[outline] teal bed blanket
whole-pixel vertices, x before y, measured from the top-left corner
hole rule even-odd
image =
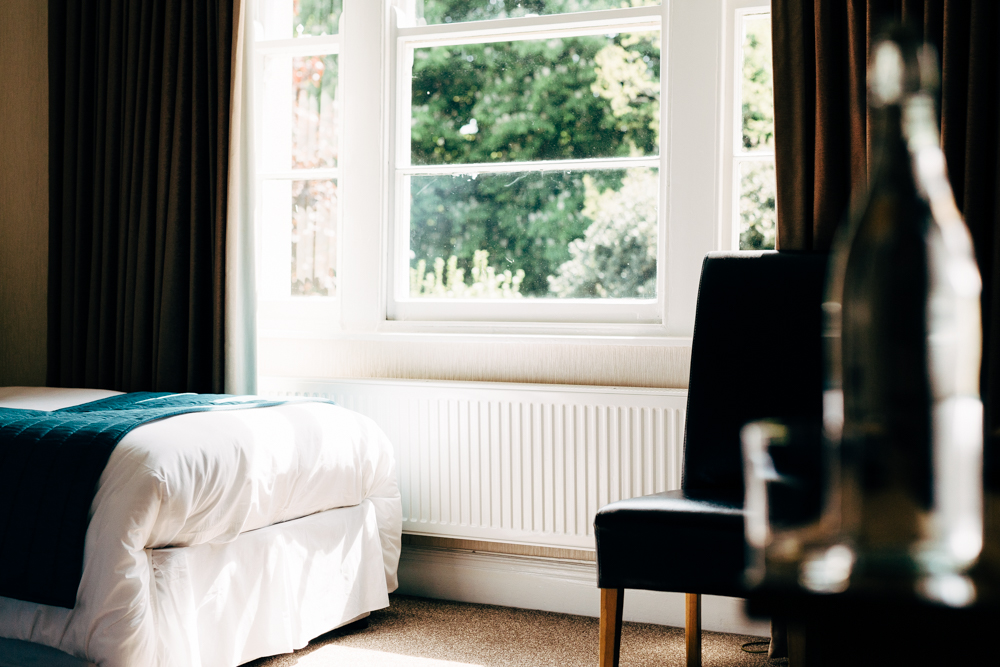
[[[115,446],[132,429],[152,421],[190,412],[241,409],[278,405],[285,402],[217,394],[183,394],[140,392],[121,395],[53,411],[0,408],[0,596],[73,609],[82,574],[85,541],[90,507],[97,491],[97,484]]]

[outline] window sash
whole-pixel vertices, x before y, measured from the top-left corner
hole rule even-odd
[[[742,150],[742,76],[743,58],[742,45],[745,19],[752,16],[769,15],[771,11],[769,0],[725,0],[726,27],[724,32],[725,62],[724,90],[725,112],[721,145],[722,203],[719,221],[719,245],[722,250],[740,250],[740,205],[741,191],[740,168],[746,162],[774,160],[774,149]]]
[[[264,323],[279,323],[291,330],[313,330],[319,322],[325,328],[330,328],[336,318],[340,293],[339,286],[334,296],[308,296],[291,294],[291,226],[272,224],[266,218],[264,195],[266,183],[277,181],[308,181],[333,180],[341,182],[341,166],[320,168],[291,167],[271,170],[262,161],[264,153],[266,125],[260,117],[255,125],[256,165],[255,173],[256,197],[255,213],[257,233],[258,295],[259,317]],[[256,41],[247,44],[253,51],[255,87],[254,106],[257,111],[264,109],[264,97],[273,92],[266,89],[263,75],[267,58],[275,56],[301,57],[335,55],[341,55],[342,35],[332,35]],[[342,263],[343,213],[342,197],[338,196],[336,228],[338,280]],[[337,64],[342,69],[342,61]]]
[[[497,19],[419,26],[406,25],[407,18],[400,13],[396,33],[400,44],[407,42],[416,46],[453,45],[485,41],[508,41],[522,39],[540,39],[552,34],[559,36],[573,36],[605,33],[610,26],[616,32],[622,32],[639,26],[656,27],[660,25],[664,9],[662,5],[512,18]],[[581,30],[589,32],[573,32]]]
[[[397,166],[396,171],[397,175],[407,176],[414,175],[455,175],[497,173],[519,173],[580,170],[612,170],[645,167],[659,168],[661,160],[659,155],[654,156],[607,158],[589,158],[558,160],[519,161],[505,162],[433,164],[429,165],[413,165]]]
[[[543,16],[397,28],[395,41],[394,98],[395,118],[393,137],[395,158],[391,178],[393,185],[387,264],[386,319],[392,321],[415,321],[448,323],[477,322],[598,323],[663,324],[664,316],[666,223],[664,124],[667,71],[660,65],[661,133],[659,155],[637,157],[416,165],[411,163],[412,73],[415,50],[421,48],[608,34],[632,31],[659,31],[661,40],[661,53],[666,54],[666,40],[662,28],[663,6],[652,6]],[[457,299],[411,298],[409,294],[410,212],[409,176],[420,175],[445,175],[622,169],[647,166],[659,170],[657,238],[657,286],[655,299],[568,299],[553,297],[533,299]]]

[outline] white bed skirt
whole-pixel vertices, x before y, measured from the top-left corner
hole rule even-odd
[[[290,652],[306,645],[310,639],[388,606],[388,586],[374,503],[367,499],[357,506],[335,509],[241,534],[231,543],[145,550],[152,575],[150,597],[156,634],[158,667],[230,667],[265,656]],[[52,664],[55,649],[20,641],[0,642],[0,665],[33,665]],[[59,652],[68,665],[91,665],[87,661]],[[120,664],[133,664],[128,656],[119,656]]]
[[[213,667],[239,664],[264,656],[290,652],[306,645],[310,639],[390,604],[374,505],[367,499],[357,506],[332,510],[242,534],[233,542],[147,551],[153,575],[152,604],[154,608],[161,667]]]

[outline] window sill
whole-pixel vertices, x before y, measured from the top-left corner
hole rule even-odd
[[[408,343],[477,343],[481,344],[502,343],[577,345],[612,345],[665,347],[690,346],[691,336],[669,336],[662,325],[578,324],[496,323],[440,322],[385,322],[370,330],[347,330],[329,321],[323,326],[314,322],[309,327],[289,326],[288,322],[262,322],[258,326],[258,337],[262,339],[276,338],[306,340],[391,342]]]
[[[259,335],[259,374],[269,376],[321,378],[383,378],[491,382],[508,382],[662,388],[683,388],[687,386],[690,358],[690,337],[538,333],[497,333],[385,331],[356,332],[352,331],[321,332],[262,330]]]

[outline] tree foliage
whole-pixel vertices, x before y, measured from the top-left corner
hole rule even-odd
[[[601,191],[590,177],[585,177],[586,190],[584,215],[593,221],[586,230],[583,237],[572,242],[568,248],[572,258],[559,267],[558,275],[549,277],[551,292],[560,297],[583,298],[648,298],[655,296],[657,269],[656,258],[658,178],[654,170],[642,168],[629,170],[619,190],[609,188]]]
[[[450,46],[417,49],[414,55],[412,90],[411,155],[413,164],[442,164],[544,160],[657,154],[659,139],[659,34],[652,32]],[[484,174],[476,176],[414,176],[411,180],[411,267],[455,254],[459,267],[469,274],[477,250],[485,250],[503,270],[525,271],[521,291],[528,296],[549,296],[549,278],[570,258],[569,243],[582,237],[593,220],[584,213],[587,177],[598,189],[621,189],[622,170]],[[496,4],[427,0],[424,13],[430,23],[458,14],[484,18],[501,16]],[[525,1],[520,9],[535,7]]]
[[[739,212],[741,224],[740,237],[740,249],[748,250],[771,249],[775,248],[776,230],[776,179],[773,161],[745,162],[741,170],[741,194],[739,202]]]
[[[293,0],[293,34],[302,36],[321,35],[330,35],[337,34],[339,21],[342,12],[343,0]]]
[[[774,147],[774,124],[771,65],[771,35],[769,19],[762,17],[747,20],[743,46],[742,83],[742,146],[749,152]],[[740,220],[740,249],[774,249],[776,237],[776,180],[773,161],[746,162],[741,165],[739,210]]]
[[[637,6],[653,6],[662,4],[660,0],[425,0],[424,4],[423,17],[427,23],[432,24],[519,17],[531,14],[541,15]]]
[[[772,47],[770,21],[766,18],[755,18],[747,21],[743,47],[742,80],[742,142],[745,149],[750,150],[773,148],[774,132],[774,112],[773,108],[771,55]]]

